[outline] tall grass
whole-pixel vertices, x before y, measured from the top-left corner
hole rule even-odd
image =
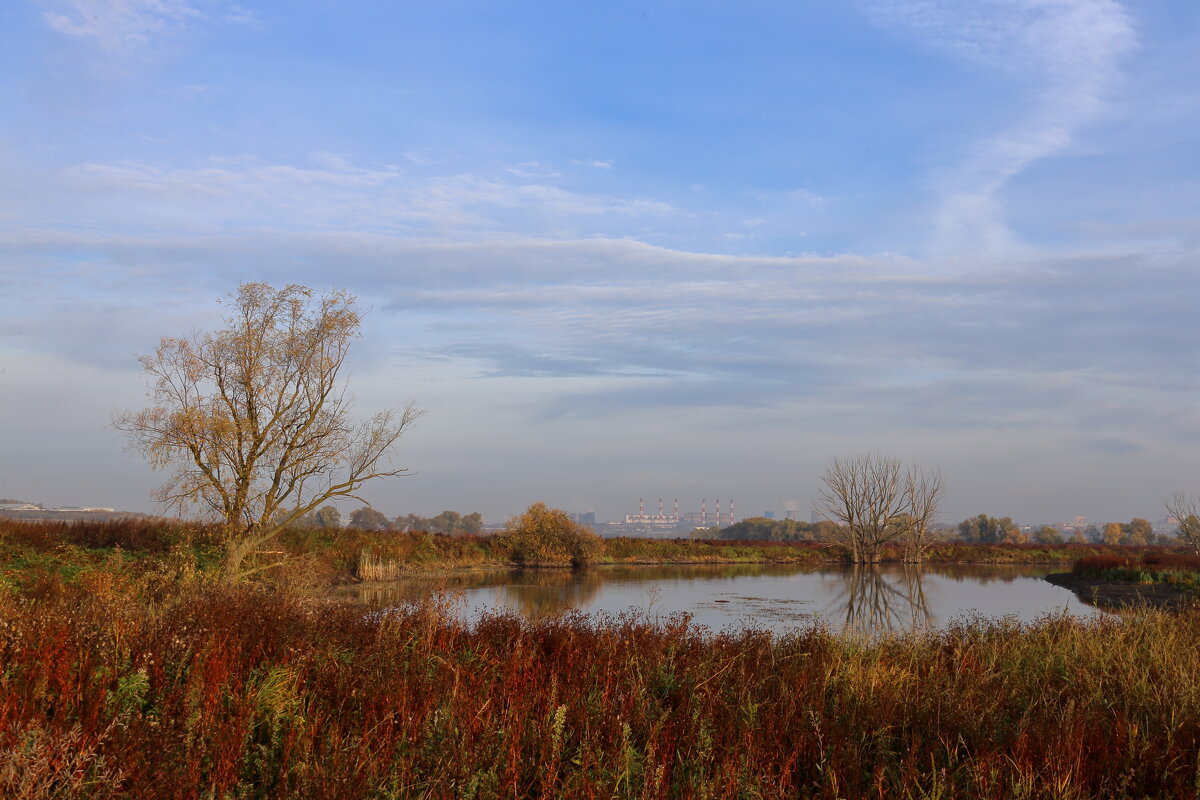
[[[117,569],[92,569],[67,584],[58,573],[40,573],[23,591],[0,594],[0,796],[116,798],[413,798],[550,797],[585,798],[867,797],[984,798],[1194,797],[1200,778],[1200,616],[1144,613],[1122,621],[968,621],[940,632],[867,639],[841,638],[817,626],[779,637],[747,629],[706,636],[680,617],[658,625],[636,615],[593,618],[570,615],[532,622],[514,616],[490,616],[470,627],[435,603],[364,614],[361,608],[313,603],[282,592],[189,584],[173,596],[148,598],[139,579]]]

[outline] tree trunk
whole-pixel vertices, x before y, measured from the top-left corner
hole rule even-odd
[[[240,581],[242,574],[242,567],[253,546],[253,539],[248,533],[243,535],[231,538],[227,541],[222,562],[221,577],[222,582],[232,584]]]

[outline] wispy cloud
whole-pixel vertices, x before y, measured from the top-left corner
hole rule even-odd
[[[154,309],[179,292],[193,300],[217,296],[245,277],[324,284],[336,265],[337,281],[364,295],[375,309],[379,348],[402,350],[405,361],[454,364],[481,379],[518,378],[560,379],[563,387],[528,405],[529,414],[614,416],[670,404],[806,409],[839,418],[837,425],[926,430],[1069,429],[1089,439],[1171,440],[1200,435],[1200,418],[1192,408],[1200,367],[1190,331],[1195,274],[1187,258],[1114,257],[1043,260],[1034,266],[930,277],[921,263],[853,257],[756,258],[694,254],[622,240],[431,242],[368,233],[244,232],[228,237],[74,236],[36,241],[11,235],[0,240],[13,272],[0,271],[0,282],[11,294],[8,319],[0,336],[73,352],[84,362],[106,361],[112,336],[97,334],[105,318],[69,306],[51,312],[38,297],[58,297],[50,286],[88,285],[95,296],[97,274],[107,275],[106,307],[138,302]],[[581,376],[612,380],[582,393],[568,385]],[[28,278],[28,264],[38,264],[38,280]],[[122,329],[121,340],[134,341],[137,331]]]
[[[873,4],[873,10],[882,23],[908,31],[930,44],[988,68],[1009,75],[1022,86],[1027,95],[1020,118],[972,145],[963,161],[945,169],[939,179],[941,202],[936,221],[936,249],[947,254],[981,253],[994,255],[1011,253],[1018,244],[1006,224],[999,194],[1009,181],[1033,163],[1065,149],[1081,126],[1097,117],[1121,76],[1121,60],[1135,47],[1136,37],[1130,18],[1117,0],[977,0],[967,3],[950,0],[885,0]]]
[[[48,7],[43,16],[47,24],[58,33],[91,41],[102,50],[112,55],[123,55],[146,46],[154,36],[177,28],[204,15],[187,0],[54,0],[46,3]]]
[[[585,166],[597,169],[606,170],[611,170],[614,165],[614,162],[610,160],[586,160],[572,159],[571,163],[578,166]]]
[[[681,214],[672,204],[646,197],[623,197],[571,188],[553,168],[529,163],[500,167],[489,173],[432,173],[427,169],[382,165],[360,166],[337,154],[313,153],[306,163],[262,163],[255,159],[215,158],[197,166],[168,168],[140,162],[89,163],[63,170],[57,178],[62,191],[84,201],[90,196],[108,206],[115,197],[127,204],[121,214],[128,214],[130,208],[146,207],[148,218],[170,219],[185,227],[216,225],[226,228],[252,226],[342,228],[445,235],[470,235],[507,229],[564,236],[603,232],[603,219],[650,220]]]

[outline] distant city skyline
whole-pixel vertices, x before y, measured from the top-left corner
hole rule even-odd
[[[220,325],[220,299],[246,280],[350,289],[368,311],[346,373],[362,414],[412,401],[429,412],[401,441],[397,460],[416,474],[365,489],[364,497],[389,515],[459,509],[499,520],[536,502],[620,519],[639,496],[736,499],[740,516],[793,506],[805,520],[828,461],[871,451],[942,469],[947,481],[943,520],[984,513],[1026,521],[1158,519],[1167,496],[1200,490],[1200,139],[1200,4],[1186,0],[952,0],[663,5],[463,2],[414,6],[367,0],[322,4],[219,0],[14,0],[0,9],[0,497],[152,512],[151,492],[163,480],[108,426],[113,413],[147,404],[135,354],[153,351],[159,339]]]

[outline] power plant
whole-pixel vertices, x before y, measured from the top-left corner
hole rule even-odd
[[[734,500],[728,500],[728,514],[722,514],[720,499],[715,501],[715,513],[710,515],[707,508],[707,498],[702,498],[699,512],[688,512],[681,515],[678,498],[673,501],[673,513],[666,514],[662,497],[658,499],[658,514],[646,514],[644,498],[639,498],[639,510],[637,514],[629,514],[625,516],[624,525],[637,525],[668,528],[683,525],[691,525],[701,527],[721,527],[735,524]]]

